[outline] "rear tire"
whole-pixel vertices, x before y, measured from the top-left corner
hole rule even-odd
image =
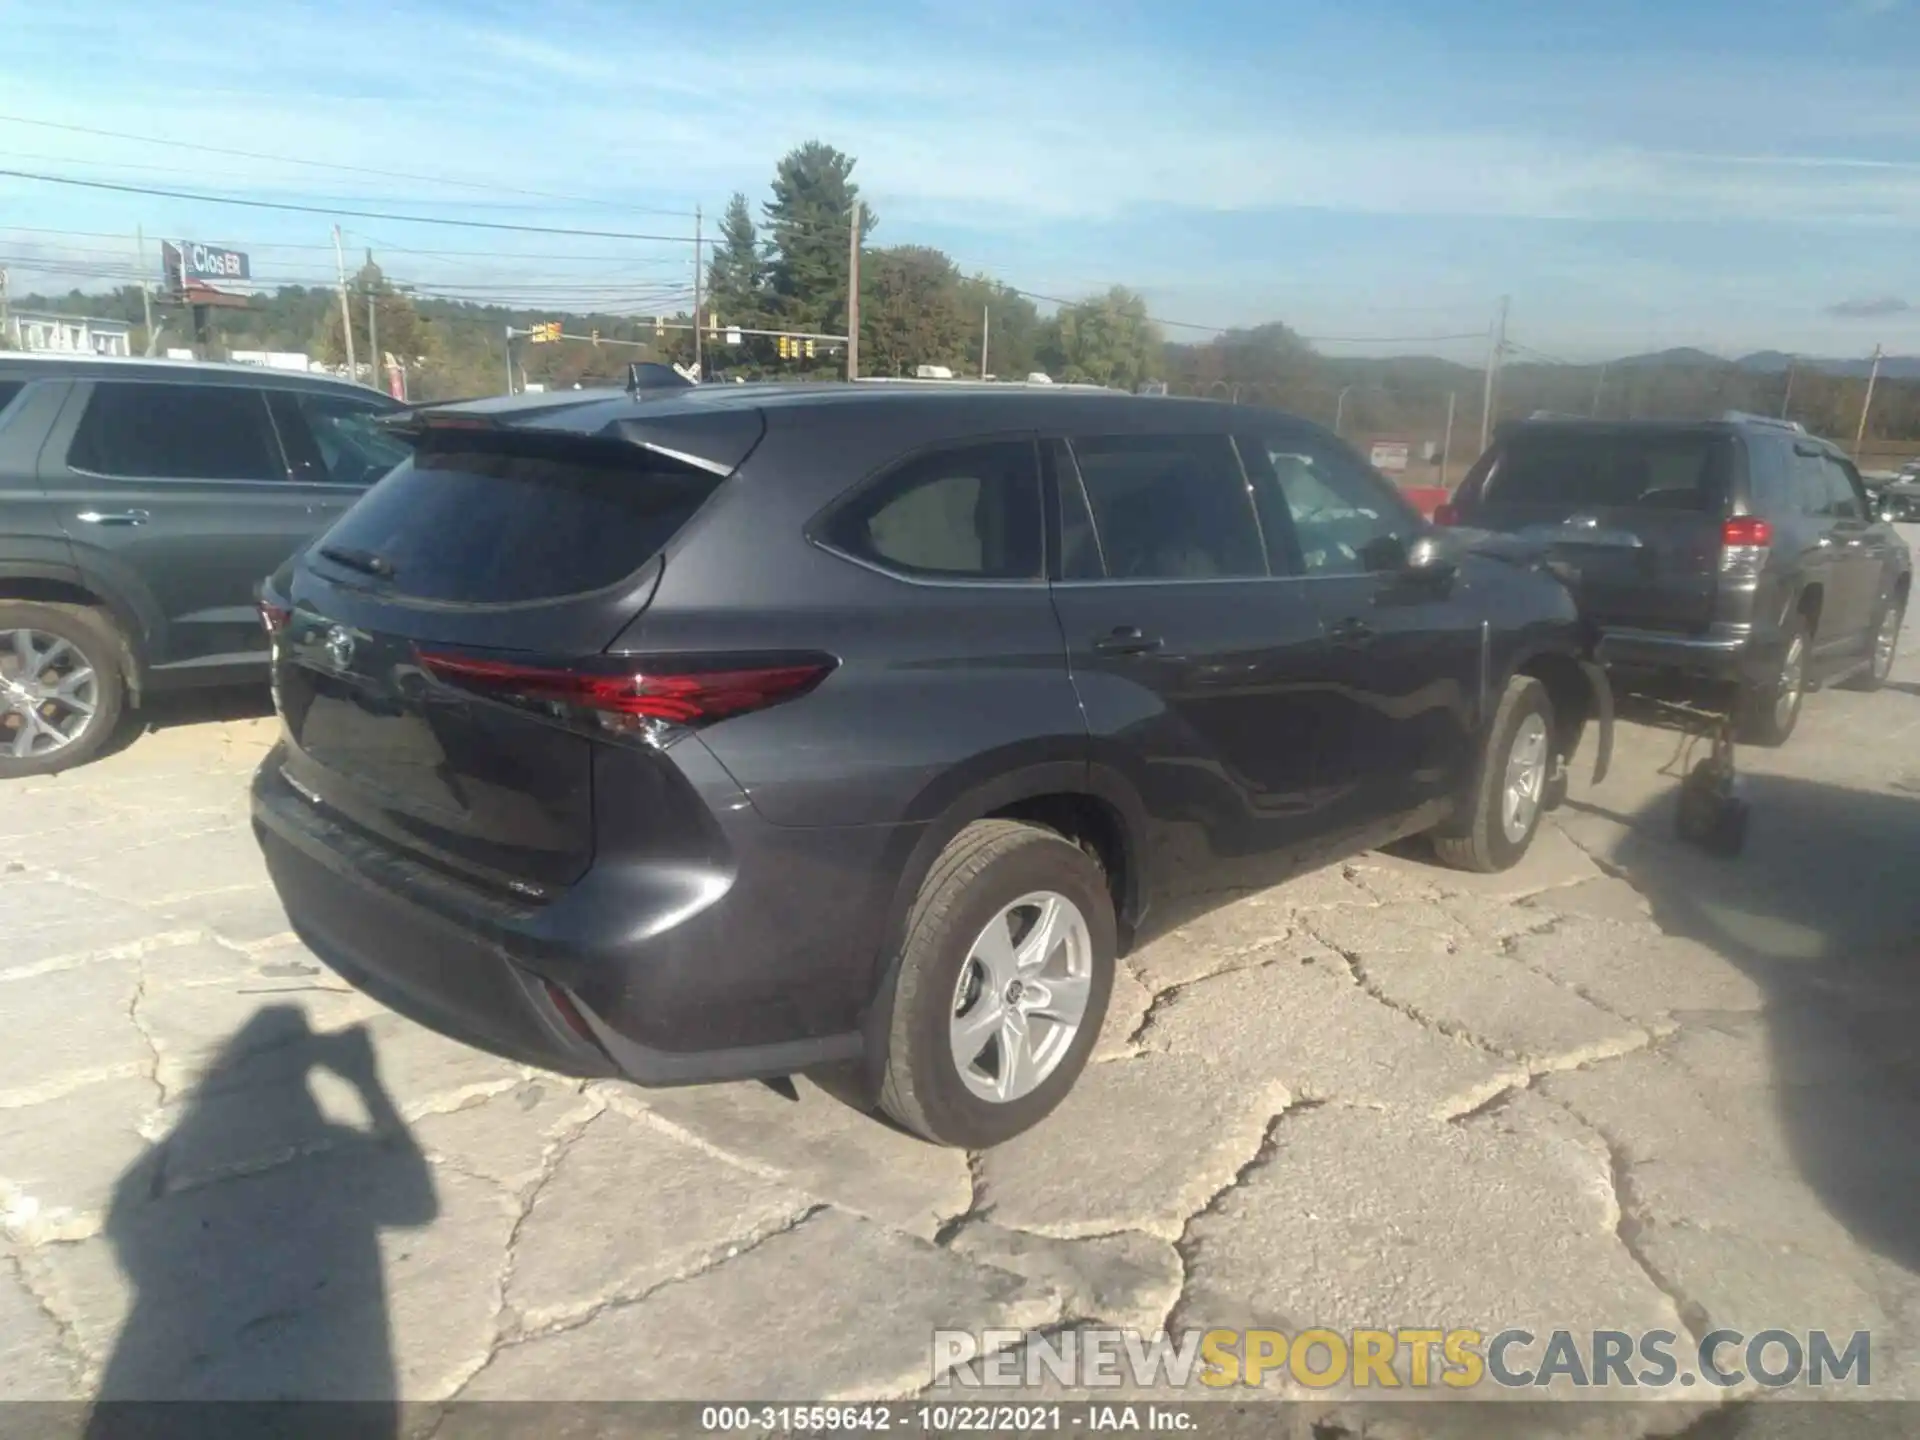
[[[1084,1068],[1103,1021],[1112,984],[1117,942],[1112,900],[1101,868],[1088,854],[1050,830],[1014,821],[984,820],[967,826],[935,861],[910,912],[889,1020],[880,1104],[900,1124],[937,1144],[983,1149],[1003,1142],[1038,1123],[1060,1103]],[[1077,1012],[1072,1029],[1051,1017]],[[1040,927],[1053,920],[1044,940]]]
[[[1878,691],[1887,683],[1896,653],[1906,605],[1906,596],[1897,594],[1890,597],[1877,616],[1870,637],[1869,665],[1846,682],[1848,688],[1866,692]]]
[[[1491,724],[1474,794],[1464,815],[1432,834],[1433,849],[1440,862],[1459,870],[1493,874],[1513,867],[1526,855],[1548,805],[1555,727],[1551,696],[1542,682],[1525,675],[1510,680]]]
[[[1804,615],[1796,614],[1784,632],[1780,670],[1767,685],[1748,688],[1739,699],[1738,738],[1744,743],[1773,748],[1784,745],[1796,728],[1804,706],[1806,657],[1811,645],[1811,636]]]
[[[98,612],[84,607],[0,600],[0,779],[50,774],[88,763],[111,740],[125,708],[124,644],[111,622]]]

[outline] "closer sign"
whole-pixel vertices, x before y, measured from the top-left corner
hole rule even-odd
[[[250,260],[245,252],[188,241],[162,243],[163,277],[170,288],[179,291],[190,285],[219,281],[245,281],[250,279]]]
[[[1409,465],[1410,445],[1404,441],[1384,440],[1373,442],[1370,452],[1370,462],[1374,468],[1386,473],[1403,473]]]

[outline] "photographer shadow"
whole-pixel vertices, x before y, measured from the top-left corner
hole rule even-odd
[[[399,1434],[398,1387],[381,1244],[382,1229],[428,1225],[439,1211],[430,1168],[379,1079],[371,1037],[364,1027],[318,1034],[295,1005],[259,1009],[230,1039],[192,1091],[175,1126],[120,1177],[106,1221],[106,1236],[132,1294],[130,1308],[104,1369],[87,1429],[88,1437],[210,1434],[234,1417],[232,1401],[265,1404],[327,1402],[330,1423],[367,1437]],[[339,1100],[327,1109],[357,1108],[361,1124],[344,1123],[322,1111],[315,1082]]]

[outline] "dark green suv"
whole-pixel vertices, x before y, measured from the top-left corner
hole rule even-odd
[[[159,690],[266,678],[267,648],[254,604],[257,584],[344,511],[407,450],[372,423],[398,403],[364,387],[315,376],[242,366],[0,354],[0,778],[55,771],[85,762],[106,743],[125,711]]]

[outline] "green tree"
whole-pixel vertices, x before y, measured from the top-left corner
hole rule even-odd
[[[731,198],[720,227],[720,235],[707,271],[707,312],[726,322],[751,324],[761,313],[765,267],[760,251],[758,234],[745,194],[736,192]]]
[[[835,333],[844,322],[848,290],[848,255],[853,204],[860,192],[850,177],[857,161],[823,142],[810,141],[789,152],[777,165],[770,201],[763,207],[767,230],[767,275],[770,313],[785,328]],[[861,235],[863,242],[877,223],[871,209],[863,209]]]
[[[982,318],[986,319],[987,370],[998,377],[1015,380],[1023,379],[1040,367],[1039,348],[1045,326],[1034,303],[1009,285],[982,275],[962,281],[958,295],[968,328],[968,372],[977,375],[981,367]]]
[[[925,364],[965,367],[968,348],[967,317],[960,300],[960,275],[950,258],[939,250],[921,246],[902,246],[868,252],[862,261],[861,356],[865,373],[896,376],[912,374],[915,366]]]
[[[1092,383],[1133,390],[1144,380],[1157,378],[1162,368],[1163,340],[1158,326],[1148,317],[1144,298],[1124,287],[1115,286],[1103,295],[1060,309],[1041,352],[1050,370],[1058,370],[1057,378],[1071,382]]]
[[[410,365],[423,359],[427,348],[426,331],[412,297],[393,286],[370,257],[349,282],[348,305],[352,325],[355,362],[364,365],[374,362],[367,326],[367,299],[372,296],[380,350]],[[336,301],[323,309],[312,343],[312,350],[323,363],[336,366],[346,363],[340,308]]]

